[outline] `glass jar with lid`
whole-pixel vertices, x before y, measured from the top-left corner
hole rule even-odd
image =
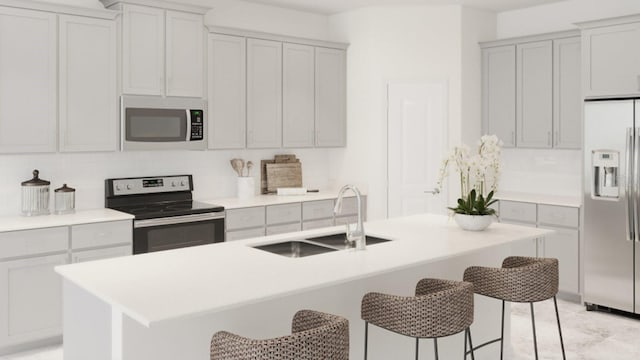
[[[55,214],[67,214],[75,212],[75,189],[68,187],[66,183],[61,187],[54,190],[55,204]]]
[[[49,214],[50,182],[39,178],[39,172],[37,169],[33,171],[33,178],[30,180],[22,182],[22,215],[27,216],[45,215]]]

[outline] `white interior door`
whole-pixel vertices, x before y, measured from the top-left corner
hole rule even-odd
[[[388,88],[388,217],[396,217],[428,212],[446,214],[447,197],[445,193],[436,194],[432,192],[436,186],[440,166],[446,151],[447,141],[447,118],[448,92],[446,80],[420,83],[389,83]]]

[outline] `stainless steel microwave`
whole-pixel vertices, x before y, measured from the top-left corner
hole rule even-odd
[[[206,103],[203,99],[191,98],[166,98],[142,96],[121,96],[121,150],[174,150],[178,149],[193,150],[203,150],[207,148],[206,109]]]

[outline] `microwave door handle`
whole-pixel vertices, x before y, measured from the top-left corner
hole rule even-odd
[[[191,140],[190,135],[191,135],[192,125],[191,113],[189,109],[186,109],[186,118],[187,122],[186,137],[185,141],[188,142]]]

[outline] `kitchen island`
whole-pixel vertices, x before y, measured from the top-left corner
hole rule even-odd
[[[366,234],[393,240],[369,246],[365,251],[335,251],[306,257],[290,258],[253,248],[257,245],[304,238],[344,231],[343,226],[216,244],[57,267],[56,271],[63,276],[64,306],[64,360],[109,359],[135,360],[208,359],[210,336],[217,331],[224,330],[255,338],[267,338],[289,334],[291,317],[298,309],[313,309],[343,316],[350,320],[350,358],[362,359],[364,324],[360,317],[360,300],[365,293],[375,291],[412,296],[416,284],[421,278],[434,277],[460,280],[465,267],[472,265],[499,266],[503,258],[510,255],[512,243],[543,237],[552,231],[497,223],[481,233],[460,230],[450,218],[427,214],[365,223]],[[414,340],[371,326],[369,334],[369,360],[412,358]],[[500,302],[476,296],[473,336],[476,344],[498,336],[500,331]],[[457,335],[438,341],[442,358],[462,358],[463,336]],[[476,359],[496,359],[499,346],[489,346],[476,354]],[[431,352],[432,341],[423,340],[420,353]]]

